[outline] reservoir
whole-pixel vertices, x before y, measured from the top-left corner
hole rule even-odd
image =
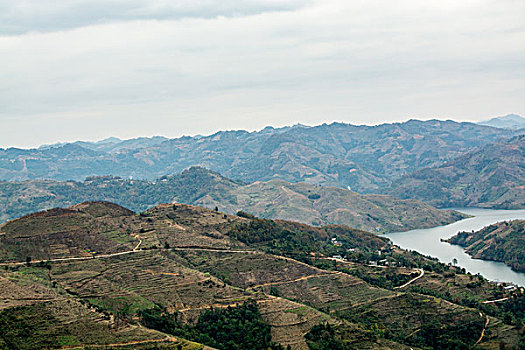
[[[455,257],[459,266],[463,267],[469,272],[473,274],[479,273],[490,281],[511,282],[521,286],[525,286],[525,273],[519,273],[514,271],[504,263],[477,259],[473,259],[464,251],[463,247],[439,241],[449,238],[460,231],[476,231],[488,225],[502,221],[506,221],[516,219],[525,219],[525,210],[500,210],[465,208],[454,210],[473,216],[448,225],[425,229],[418,229],[405,232],[400,232],[390,233],[386,235],[389,238],[397,245],[404,249],[413,250],[425,255],[429,255],[437,258],[444,263],[451,263]]]

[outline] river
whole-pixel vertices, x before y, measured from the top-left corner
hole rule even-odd
[[[525,273],[519,273],[514,271],[504,263],[477,259],[472,259],[464,250],[461,246],[450,244],[439,240],[449,238],[460,231],[467,231],[478,230],[488,225],[503,221],[518,219],[525,219],[525,210],[502,210],[461,208],[455,210],[474,216],[448,225],[425,229],[419,229],[403,232],[398,232],[386,234],[394,243],[402,248],[415,251],[438,258],[442,263],[451,263],[455,257],[459,266],[463,267],[468,271],[474,274],[479,273],[489,280],[504,282],[511,282],[517,285],[525,286]]]

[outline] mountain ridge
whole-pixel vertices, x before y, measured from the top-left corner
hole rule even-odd
[[[487,145],[481,148],[476,149],[445,164],[434,168],[424,168],[403,177],[395,181],[387,193],[400,198],[412,198],[421,200],[438,207],[463,207],[467,206],[478,207],[508,209],[525,209],[525,133],[504,141]]]
[[[438,210],[424,203],[412,200],[401,200],[385,195],[363,195],[347,190],[335,187],[325,187],[304,183],[293,184],[282,180],[275,179],[265,182],[257,182],[249,184],[231,180],[217,173],[198,167],[192,167],[178,175],[164,176],[154,181],[133,180],[110,177],[91,177],[82,182],[29,181],[18,183],[0,182],[0,219],[7,220],[38,210],[59,206],[65,206],[88,200],[107,200],[115,202],[138,211],[143,211],[160,203],[173,201],[203,206],[212,209],[216,207],[222,211],[233,214],[240,210],[246,211],[259,216],[275,219],[286,219],[315,225],[340,224],[375,232],[388,232],[435,226],[450,223],[465,217],[458,212]]]
[[[466,252],[474,258],[504,262],[514,270],[520,272],[525,272],[525,254],[523,250],[525,243],[525,220],[512,220],[493,224],[475,232],[460,232],[447,240],[448,243],[460,245],[465,248]]]
[[[434,120],[426,121],[411,120],[403,123],[384,124],[376,126],[359,126],[342,123],[323,124],[311,127],[297,126],[272,129],[266,128],[257,132],[237,131],[220,131],[209,136],[169,139],[156,144],[137,148],[120,148],[107,152],[93,150],[88,154],[80,150],[75,154],[68,153],[59,147],[41,150],[0,149],[0,179],[14,181],[34,179],[79,180],[95,175],[110,175],[143,179],[152,179],[168,174],[175,174],[191,166],[199,165],[245,182],[264,181],[277,177],[290,182],[306,182],[347,188],[364,193],[377,192],[389,186],[394,179],[424,167],[439,165],[472,149],[509,136],[508,131],[472,123]]]

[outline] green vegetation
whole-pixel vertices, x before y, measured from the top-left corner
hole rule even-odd
[[[243,222],[232,226],[228,233],[231,238],[238,240],[249,245],[255,245],[270,253],[291,256],[302,261],[308,262],[310,259],[308,255],[311,252],[322,252],[327,255],[335,254],[348,248],[358,246],[370,250],[386,248],[388,244],[388,240],[366,232],[342,226],[327,226],[318,228],[292,222],[284,221],[274,221],[267,219],[260,219],[252,216],[249,222]],[[342,242],[341,245],[334,245],[329,238],[337,237]],[[247,217],[242,212],[240,217]]]
[[[61,344],[57,338],[64,339],[65,334],[54,337],[51,334],[39,333],[51,327],[48,325],[54,325],[58,323],[54,317],[49,317],[44,318],[38,317],[45,313],[45,305],[41,304],[34,308],[30,307],[19,307],[0,311],[0,347],[10,349],[24,349],[47,348],[54,348],[60,345],[70,345],[68,344]],[[71,336],[71,341],[75,338]]]
[[[444,310],[439,300],[416,294],[406,294],[396,299],[396,304],[381,307],[382,302],[372,305],[360,306],[350,312],[344,311],[339,316],[353,322],[358,322],[363,328],[368,329],[374,334],[407,344],[425,349],[468,349],[475,343],[476,337],[472,335],[480,334],[484,326],[484,319],[474,313],[466,310],[459,314],[453,310],[446,310],[447,317],[443,314]],[[418,310],[417,322],[415,320],[416,327],[410,325],[404,320],[393,317],[392,313],[398,313],[403,312],[410,315],[412,309]]]
[[[367,282],[373,285],[384,288],[391,289],[395,287],[400,286],[407,282],[411,279],[417,276],[417,273],[406,274],[402,274],[398,273],[397,269],[393,268],[389,268],[372,271],[371,270],[361,266],[352,269],[344,268],[339,269],[344,272],[352,275],[362,279]]]
[[[270,326],[263,319],[255,301],[251,300],[236,307],[230,307],[223,309],[212,309],[204,311],[199,317],[197,322],[194,326],[184,325],[177,321],[177,314],[170,314],[159,308],[144,310],[139,313],[141,321],[145,326],[192,340],[223,350],[241,350],[245,349],[262,350],[282,350],[283,347],[271,341]]]
[[[305,337],[308,345],[311,350],[352,350],[356,348],[353,345],[345,343],[340,334],[336,334],[336,329],[328,324],[320,324],[313,327],[310,331]]]
[[[75,299],[65,300],[56,300],[49,302],[43,302],[30,305],[7,308],[0,311],[0,349],[54,349],[69,346],[85,344],[101,344],[124,343],[133,340],[141,340],[146,341],[159,339],[159,334],[152,334],[146,330],[140,330],[133,326],[129,326],[125,329],[121,327],[113,328],[100,321],[103,316],[86,310],[84,306]]]
[[[483,320],[453,324],[447,324],[443,325],[443,323],[434,321],[425,322],[422,326],[419,331],[412,335],[410,341],[412,344],[421,346],[424,348],[433,349],[456,350],[464,349],[465,350],[470,349],[472,344],[472,334],[480,334],[483,328]]]

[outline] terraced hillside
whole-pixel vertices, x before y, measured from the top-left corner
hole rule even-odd
[[[211,209],[218,207],[221,211],[233,214],[240,210],[246,211],[262,217],[297,221],[313,225],[339,224],[375,232],[389,232],[431,227],[450,223],[465,217],[462,213],[448,210],[438,210],[424,203],[413,200],[401,200],[385,195],[363,195],[337,187],[325,187],[304,183],[293,184],[282,180],[273,180],[248,184],[236,182],[203,168],[193,167],[177,175],[162,177],[153,182],[132,180],[110,177],[89,178],[83,182],[30,181],[14,183],[0,182],[0,219],[7,220],[39,210],[60,206],[67,206],[88,200],[105,200],[117,203],[141,212],[158,204],[172,201],[203,206]]]
[[[257,326],[260,334],[267,326],[272,348],[321,349],[329,343],[331,348],[352,349],[466,348],[476,343],[481,348],[495,348],[502,340],[509,346],[518,346],[520,339],[518,324],[523,321],[523,315],[494,305],[489,310],[481,309],[481,299],[504,297],[512,305],[520,302],[520,295],[501,290],[484,280],[471,294],[480,298],[479,305],[450,299],[460,294],[451,288],[450,295],[436,296],[437,289],[407,291],[417,268],[423,269],[437,281],[450,275],[468,279],[461,271],[416,254],[394,248],[387,239],[362,231],[340,226],[313,227],[295,222],[260,219],[246,214],[235,216],[184,204],[163,204],[139,214],[107,202],[88,202],[64,209],[56,209],[30,215],[4,224],[0,231],[0,289],[0,346],[33,349],[43,348],[127,347],[190,349],[202,347],[191,340],[226,349],[236,348],[231,339],[237,332],[225,329],[231,322],[213,324],[220,329],[209,334],[209,318],[225,320],[231,314],[250,315],[256,319],[239,323],[238,327]],[[389,263],[386,267],[368,266],[371,260],[377,261],[379,256]],[[501,320],[502,312],[508,312],[512,319]],[[346,261],[331,256],[346,255]]]

